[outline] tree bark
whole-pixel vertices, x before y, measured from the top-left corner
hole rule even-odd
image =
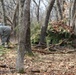
[[[72,25],[75,33],[76,35],[76,23],[75,25],[76,17],[76,0],[74,0],[73,4],[72,13]]]
[[[18,26],[18,22],[19,14],[19,4],[18,2],[14,13],[13,20],[13,26],[14,36],[16,40],[16,34],[18,37],[16,27]]]
[[[39,45],[41,45],[45,44],[46,31],[48,26],[49,19],[51,10],[52,10],[55,0],[51,0],[48,7],[46,15],[44,24],[41,29],[41,33]]]
[[[24,35],[24,31],[23,26],[24,28],[23,21],[23,4],[24,6],[23,0],[19,0],[19,43],[17,55],[16,65],[16,69],[19,73],[20,72],[24,70],[24,51],[25,47],[24,44],[25,44],[24,40],[24,36],[22,35]],[[22,28],[21,26],[22,24]],[[24,1],[25,1],[26,0],[24,0]],[[22,36],[23,36],[23,37],[22,38]]]
[[[37,21],[39,24],[39,16],[40,4],[41,0],[39,0],[38,5],[35,0],[33,0],[37,8],[36,17],[37,17]]]
[[[72,15],[71,11],[72,5],[72,1],[70,0],[69,12],[69,27],[71,24],[71,17],[72,19],[71,15]]]
[[[59,0],[56,0],[57,4],[57,8],[59,13],[60,20],[62,20],[63,19],[62,12]]]
[[[59,20],[58,13],[57,7],[55,5],[54,9],[55,7],[56,15],[56,21],[58,21]]]
[[[39,15],[40,5],[40,1],[42,0],[39,0],[39,5],[37,7],[37,21],[39,24]]]
[[[16,70],[19,72],[23,72],[24,70],[24,57],[26,52],[28,51],[29,53],[29,51],[32,52],[31,50],[30,37],[30,1],[32,0],[19,0],[19,43],[18,50],[17,54],[18,52],[17,56],[16,65]],[[30,51],[27,50],[28,48],[29,50]],[[26,42],[26,40],[27,40],[27,41]],[[27,44],[27,42],[28,42],[28,43]]]
[[[31,0],[26,0],[26,3],[29,5],[25,5],[24,8],[24,20],[25,20],[27,21],[24,21],[24,25],[26,30],[26,33],[25,36],[26,34],[25,39],[25,44],[26,52],[27,50],[28,54],[33,55],[31,48],[30,33],[30,4]],[[26,10],[26,8],[27,8],[27,9]]]
[[[2,7],[3,13],[3,23],[6,24],[7,24],[6,19],[5,9],[4,4],[4,0],[1,0]]]

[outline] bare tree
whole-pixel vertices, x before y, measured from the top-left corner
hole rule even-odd
[[[19,43],[18,52],[16,64],[16,68],[18,72],[23,72],[24,70],[24,58],[25,54],[27,51],[31,53],[32,54],[30,40],[30,1],[32,0],[19,0]],[[27,42],[28,42],[28,43],[27,44]],[[28,49],[28,47],[29,47],[29,48]]]
[[[39,24],[39,16],[40,4],[41,0],[38,1],[38,5],[37,2],[34,0],[33,1],[35,4],[37,8],[36,17],[37,17],[37,21]]]
[[[59,0],[56,0],[57,6],[58,11],[60,19],[62,20],[63,18],[61,7]]]
[[[48,7],[46,15],[44,24],[41,29],[41,33],[39,45],[45,44],[46,31],[48,26],[49,19],[51,10],[52,10],[55,0],[51,0]]]
[[[72,11],[71,13],[72,5],[72,1],[70,0],[69,3],[69,25],[71,25],[71,20],[72,16],[71,18],[72,13],[71,15]]]
[[[76,17],[76,0],[74,0],[73,4],[72,13],[72,25],[75,33],[76,35],[76,27],[75,23]]]
[[[19,17],[19,3],[17,3],[14,13],[13,20],[13,27],[12,27],[14,32],[14,36],[16,40],[17,29]]]
[[[2,11],[3,15],[3,21],[6,25],[6,16],[5,11],[6,13],[4,5],[4,0],[0,0],[2,5],[2,7],[3,13]]]

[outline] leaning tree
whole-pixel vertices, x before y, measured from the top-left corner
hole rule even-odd
[[[55,2],[55,0],[50,0],[49,6],[48,6],[46,15],[44,25],[42,25],[41,32],[40,40],[39,45],[41,45],[45,44],[46,31],[47,29],[50,16],[50,12],[52,11],[53,6]]]

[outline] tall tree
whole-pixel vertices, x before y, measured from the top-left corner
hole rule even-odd
[[[46,15],[44,24],[41,29],[41,33],[39,45],[41,45],[45,44],[46,31],[47,29],[50,16],[50,13],[53,7],[55,0],[50,0],[49,6],[48,6]]]
[[[72,0],[70,0],[69,7],[69,25],[71,25],[71,20],[72,16],[71,18],[72,13],[71,15],[72,11],[71,13],[72,7]]]
[[[59,17],[62,21],[63,17],[61,7],[59,0],[56,0],[58,12],[59,13]]]
[[[75,35],[76,33],[76,27],[75,23],[76,19],[76,0],[74,0],[73,4],[72,13],[72,25],[74,29]]]
[[[6,16],[5,11],[6,13],[4,5],[4,0],[0,0],[2,5],[2,9],[3,13],[2,11],[3,15],[3,21],[6,25]]]
[[[38,5],[37,2],[34,0],[33,1],[35,4],[37,8],[36,17],[37,17],[37,21],[39,24],[39,16],[40,4],[41,0],[38,1]]]
[[[16,68],[18,72],[22,72],[24,69],[24,58],[25,54],[27,51],[32,53],[31,49],[30,38],[30,4],[31,0],[19,0],[19,40],[18,53],[16,63]],[[27,42],[28,42],[28,43],[27,44]]]
[[[14,36],[16,40],[16,35],[17,33],[16,30],[17,32],[16,28],[18,25],[18,19],[19,15],[18,17],[19,13],[19,3],[17,3],[14,13],[13,20],[13,27],[12,27],[14,31]]]

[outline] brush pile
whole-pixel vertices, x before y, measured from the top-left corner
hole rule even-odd
[[[73,28],[72,27],[67,25],[62,21],[56,21],[58,22],[53,22],[49,23],[49,25],[48,30],[49,30],[55,33],[57,32],[61,33],[65,33],[66,32],[71,34],[75,33],[73,32]]]
[[[48,38],[49,39],[51,44],[56,44],[61,42],[62,43],[65,40],[65,42],[67,42],[67,40],[70,40],[75,38],[74,31],[73,31],[73,28],[71,26],[67,25],[63,21],[57,21],[57,22],[54,21],[54,22],[50,22],[48,26],[48,30],[47,30]],[[62,42],[61,41],[62,41]]]

